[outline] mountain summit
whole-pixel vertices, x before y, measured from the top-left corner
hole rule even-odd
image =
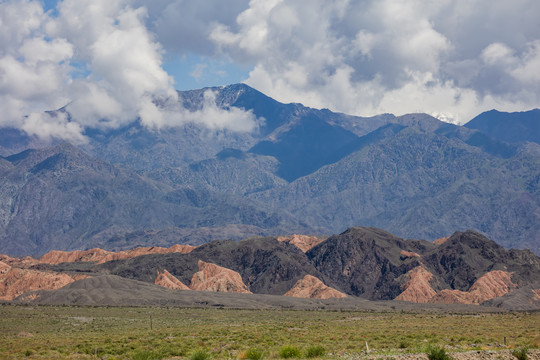
[[[237,239],[257,235],[310,234],[316,235],[338,233],[357,225],[382,227],[403,238],[438,239],[459,230],[474,229],[506,247],[529,248],[540,254],[540,145],[525,137],[508,139],[487,130],[497,128],[497,120],[474,120],[465,127],[445,123],[425,114],[410,114],[398,117],[388,114],[366,118],[314,109],[297,104],[282,104],[243,84],[179,92],[179,100],[188,112],[204,109],[210,91],[216,108],[225,113],[233,109],[250,113],[259,120],[259,126],[251,132],[207,128],[204,123],[187,122],[157,130],[146,128],[137,120],[122,128],[105,132],[86,128],[88,144],[77,147],[66,144],[19,152],[26,147],[41,144],[12,129],[1,130],[0,187],[0,241],[8,254],[41,254],[50,250],[88,249],[97,246],[110,250],[153,244],[163,246],[179,243],[199,244],[215,239]],[[521,114],[526,120],[506,122],[504,133],[510,134],[509,127],[522,134],[537,132],[529,118],[535,118],[537,111]]]

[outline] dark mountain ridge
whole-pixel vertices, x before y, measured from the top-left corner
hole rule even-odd
[[[385,228],[401,236],[435,239],[447,235],[457,228],[472,228],[488,234],[504,245],[510,247],[519,242],[523,246],[538,250],[540,239],[540,220],[534,211],[540,206],[539,188],[534,186],[540,174],[540,158],[534,153],[523,147],[514,157],[507,159],[494,156],[456,139],[408,127],[396,132],[388,132],[386,136],[337,162],[323,167],[316,171],[287,185],[249,195],[254,199],[287,209],[293,214],[301,215],[304,221],[328,227],[335,231],[360,223]]]
[[[531,284],[539,280],[537,271],[540,267],[540,258],[528,250],[517,251],[513,249],[508,251],[493,241],[478,233],[471,231],[454,233],[450,238],[436,248],[425,254],[427,266],[439,275],[450,288],[467,291],[480,276],[490,271],[501,270],[512,273],[512,280],[520,285]]]
[[[528,141],[540,144],[540,109],[534,109],[529,111],[508,113],[509,112],[501,112],[494,110],[482,113],[464,125],[465,127],[478,130],[492,138],[512,143],[516,143]]]
[[[83,262],[62,263],[57,265],[35,264],[34,269],[95,276],[110,275],[151,283],[155,282],[160,273],[167,271],[186,285],[190,284],[201,260],[238,272],[249,290],[256,294],[284,295],[299,280],[308,275],[316,277],[326,285],[352,296],[370,300],[397,300],[427,303],[444,303],[487,304],[516,309],[527,309],[540,308],[540,298],[536,298],[535,291],[540,288],[540,258],[527,250],[506,250],[484,236],[474,231],[457,232],[445,240],[434,243],[421,240],[405,240],[377,228],[354,227],[340,234],[331,236],[305,253],[295,246],[272,237],[248,239],[241,241],[213,241],[184,254],[177,253],[145,255],[126,260],[117,260],[99,264]],[[420,296],[410,296],[411,292]]]
[[[275,157],[279,162],[279,167],[276,172],[277,175],[290,182],[298,178],[309,174],[323,166],[338,161],[358,148],[359,137],[340,127],[332,125],[315,116],[307,116],[298,121],[294,126],[274,141],[264,140],[258,143],[248,151],[253,153]]]
[[[254,293],[282,295],[292,287],[297,280],[308,274],[321,278],[324,278],[310,263],[303,253],[296,247],[284,242],[279,242],[274,238],[258,238],[237,242],[229,240],[225,241],[215,241],[200,246],[188,254],[169,254],[165,256],[141,257],[135,258],[125,262],[120,261],[108,263],[101,266],[100,270],[105,269],[111,273],[120,276],[144,281],[153,282],[158,271],[165,269],[174,275],[184,283],[189,284],[193,275],[198,269],[197,264],[199,260],[212,263],[239,272],[244,282]]]

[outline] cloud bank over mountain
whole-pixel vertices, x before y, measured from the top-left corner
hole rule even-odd
[[[131,1],[117,0],[65,0],[57,4],[56,13],[45,12],[39,2],[25,0],[0,3],[1,48],[0,53],[0,104],[5,111],[0,120],[0,125],[21,128],[31,135],[36,135],[43,138],[58,137],[77,143],[86,142],[82,132],[85,127],[105,129],[117,128],[140,118],[142,124],[152,128],[181,125],[187,121],[203,123],[211,128],[230,128],[237,131],[251,131],[256,125],[254,116],[236,109],[233,115],[239,122],[232,122],[226,111],[218,110],[211,93],[206,95],[208,106],[197,112],[190,112],[179,105],[172,77],[161,67],[164,50],[154,34],[147,29],[145,21],[148,17],[146,7],[132,7]],[[64,106],[68,113],[43,113]],[[161,105],[156,106],[156,98]]]
[[[211,128],[250,131],[256,128],[257,120],[249,113],[216,113],[217,107],[195,114],[183,109],[157,107],[154,101],[160,99],[159,104],[175,104],[177,82],[163,67],[170,57],[200,56],[201,64],[181,70],[198,78],[211,68],[206,61],[218,61],[224,64],[222,71],[237,64],[252,70],[241,80],[282,102],[297,102],[358,115],[370,115],[387,112],[396,113],[425,112],[447,121],[463,123],[485,110],[496,108],[507,112],[540,107],[540,24],[537,20],[540,4],[534,0],[521,0],[514,2],[480,0],[473,3],[464,0],[431,2],[423,0],[396,2],[388,0],[337,1],[307,0],[209,0],[204,2],[127,0],[68,0],[47,2],[51,10],[45,11],[43,2],[31,0],[5,0],[0,3],[0,105],[3,109],[0,125],[16,127],[43,138],[60,137],[77,143],[84,142],[83,128],[117,128],[138,118],[149,127],[174,126],[190,121],[199,121]],[[65,107],[71,116],[50,116],[43,111]],[[224,121],[216,121],[215,116],[223,116]]]
[[[298,101],[318,107],[327,107],[348,113],[370,115],[385,112],[403,113],[412,112],[426,112],[454,122],[466,122],[482,109],[497,108],[514,110],[539,106],[540,26],[535,16],[540,10],[540,3],[532,1],[520,1],[512,4],[500,1],[478,1],[473,4],[465,1],[443,1],[434,3],[425,1],[335,1],[330,3],[323,1],[280,1],[252,0],[247,9],[239,14],[234,24],[217,24],[209,36],[220,50],[239,61],[247,57],[254,65],[247,83],[280,100],[294,98]]]

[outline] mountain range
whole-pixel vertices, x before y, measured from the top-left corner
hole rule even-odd
[[[0,129],[0,224],[0,241],[2,252],[11,255],[40,255],[51,250],[89,249],[97,246],[111,251],[150,245],[169,246],[176,243],[202,244],[215,239],[235,239],[296,233],[321,235],[341,232],[352,226],[373,226],[386,229],[400,237],[432,240],[470,229],[480,232],[507,248],[528,248],[540,254],[540,146],[537,139],[540,111],[508,114],[493,111],[482,114],[463,127],[445,123],[425,114],[392,115],[387,114],[366,118],[308,108],[298,104],[282,104],[243,84],[180,92],[179,99],[187,110],[195,111],[203,108],[205,92],[212,91],[215,95],[216,106],[225,111],[233,107],[250,111],[260,122],[253,132],[210,129],[200,124],[192,123],[156,130],[148,129],[135,119],[130,125],[110,131],[86,129],[88,143],[77,147],[64,143],[45,144],[14,129]]]
[[[47,304],[108,305],[127,305],[135,298],[140,299],[137,304],[156,305],[160,299],[175,299],[183,303],[195,300],[216,301],[215,293],[240,294],[257,294],[233,298],[221,297],[230,307],[255,301],[261,306],[290,306],[295,303],[267,296],[279,296],[320,300],[317,306],[333,305],[348,307],[352,305],[362,307],[365,300],[375,301],[390,300],[399,307],[404,303],[480,305],[515,310],[530,310],[540,308],[540,258],[528,250],[507,250],[475,231],[457,232],[450,237],[431,242],[423,240],[405,240],[377,228],[356,227],[326,238],[302,236],[276,237],[258,237],[240,241],[218,240],[195,247],[176,245],[170,248],[150,247],[118,252],[112,252],[99,249],[72,252],[52,251],[37,259],[0,256],[0,299]]]

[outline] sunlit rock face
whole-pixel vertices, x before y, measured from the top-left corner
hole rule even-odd
[[[333,288],[326,286],[322,281],[315,277],[310,275],[306,275],[306,276],[298,281],[288,292],[283,295],[287,296],[306,298],[327,299],[332,298],[342,298],[347,297],[347,295]]]
[[[219,292],[245,293],[250,294],[252,293],[244,283],[239,273],[235,271],[213,264],[204,262],[200,260],[198,262],[199,271],[193,275],[190,286],[192,290]]]

